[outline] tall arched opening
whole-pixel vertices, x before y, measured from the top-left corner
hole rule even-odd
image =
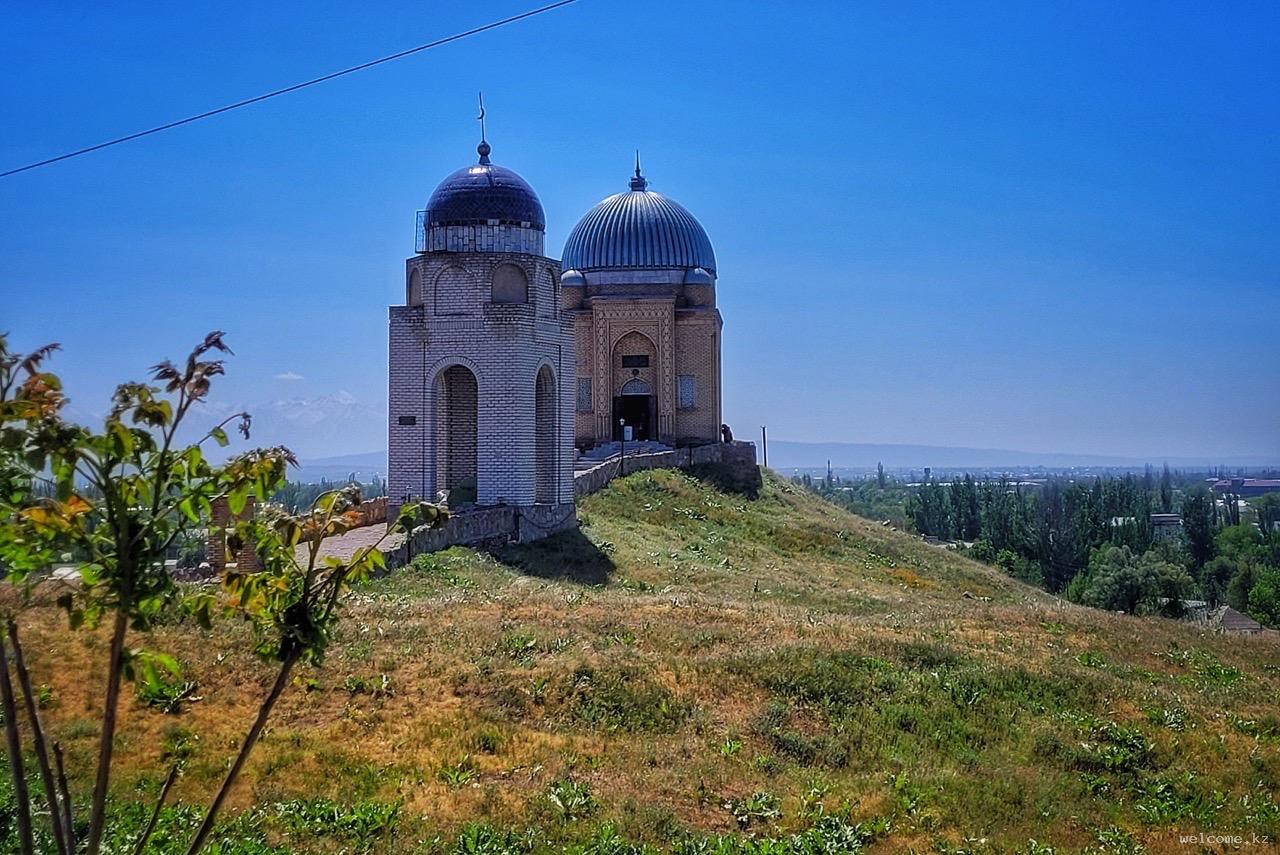
[[[466,366],[454,365],[438,374],[435,383],[436,420],[436,490],[448,492],[450,507],[473,502],[476,498],[476,489],[478,446],[478,384],[475,376]]]
[[[560,498],[557,494],[557,467],[556,440],[558,423],[556,381],[549,366],[544,365],[538,371],[535,382],[535,501],[539,503],[557,503]]]

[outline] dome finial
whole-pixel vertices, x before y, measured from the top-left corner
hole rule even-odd
[[[637,148],[635,160],[635,171],[634,176],[630,181],[630,188],[634,191],[644,191],[647,187],[647,180],[642,176],[641,169],[640,156]]]
[[[479,114],[477,118],[481,125],[481,140],[477,148],[479,156],[479,164],[486,165],[490,164],[489,155],[492,149],[486,140],[485,123],[485,110],[483,102],[483,93],[479,92]]]

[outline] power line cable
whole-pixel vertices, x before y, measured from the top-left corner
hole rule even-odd
[[[485,32],[569,5],[577,0],[559,0],[550,4],[455,34],[387,56],[331,73],[303,82],[155,127],[6,171],[0,173],[2,178],[86,154],[194,122],[295,91]]]

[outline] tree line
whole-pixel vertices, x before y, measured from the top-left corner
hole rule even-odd
[[[873,478],[852,482],[830,477],[816,481],[806,475],[797,480],[858,514],[892,522],[922,535],[956,543],[972,557],[998,566],[1014,577],[1082,603],[1133,613],[1177,613],[1186,600],[1204,600],[1211,609],[1225,603],[1272,627],[1280,624],[1280,493],[1242,502],[1237,495],[1214,496],[1200,475],[1171,472],[1167,466],[1161,471],[1079,479],[1057,475],[1031,485],[1005,479],[979,479],[971,475],[911,484],[888,477],[881,468]],[[1152,514],[1180,514],[1182,526],[1171,539],[1158,536]]]

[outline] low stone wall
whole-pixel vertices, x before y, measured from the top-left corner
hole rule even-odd
[[[756,465],[755,445],[750,442],[737,441],[729,443],[721,443],[687,447],[666,452],[629,456],[625,457],[625,468],[619,458],[611,459],[575,475],[575,496],[582,497],[597,492],[620,474],[659,468],[688,468],[699,465],[718,464],[755,469]]]
[[[353,521],[352,528],[359,528],[388,523],[388,497],[382,496],[377,498],[366,500],[348,512],[358,515]],[[301,542],[309,542],[315,539],[315,535],[308,537],[303,537]]]
[[[472,509],[453,513],[443,528],[432,530],[421,528],[391,550],[384,550],[388,569],[406,566],[417,555],[456,546],[491,547],[534,541],[555,533],[577,527],[576,503],[552,504],[529,507],[499,506]],[[690,447],[659,453],[629,456],[625,459],[625,473],[662,468],[685,469],[705,465],[718,464],[726,466],[734,489],[752,490],[759,487],[760,475],[753,442],[734,442]],[[600,490],[621,473],[619,461],[614,458],[575,475],[575,497],[582,497]]]
[[[387,522],[388,500],[386,496],[380,497],[363,501],[355,510],[361,517],[361,525],[371,525]]]
[[[493,547],[536,540],[557,532],[577,528],[576,506],[573,502],[554,505],[540,505],[529,507],[499,506],[472,509],[453,513],[441,529],[418,529],[398,546],[384,552],[388,569],[406,566],[417,555],[457,546]]]

